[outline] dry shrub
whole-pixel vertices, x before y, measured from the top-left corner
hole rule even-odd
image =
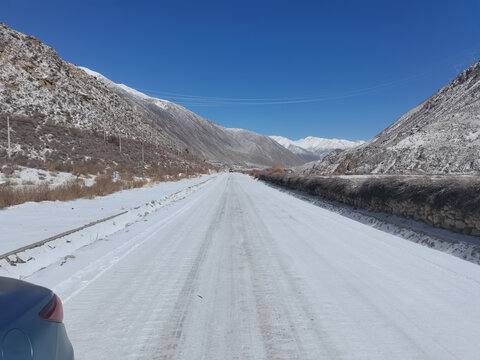
[[[145,181],[134,181],[130,182],[130,187],[131,189],[140,188],[146,185],[148,183]]]
[[[96,161],[81,161],[79,162],[50,162],[45,165],[45,169],[51,171],[68,172],[77,175],[88,175],[92,174],[94,175],[105,172],[105,165]],[[35,168],[43,168],[42,166],[38,166]]]
[[[15,171],[16,167],[11,165],[8,165],[1,168],[1,172],[8,176],[13,175],[14,171]]]
[[[2,185],[0,188],[0,208],[14,205],[30,201],[36,202],[46,200],[48,199],[48,192],[49,190],[47,185],[40,185],[33,188],[16,188],[12,186],[8,186]]]
[[[83,162],[77,163],[73,165],[73,169],[72,173],[82,175],[97,174],[101,173],[105,171],[105,165],[101,163],[99,163],[95,161],[85,161]]]
[[[275,166],[266,170],[270,175],[279,174],[284,174],[285,172],[284,168],[282,166],[278,165],[276,166]]]
[[[73,173],[73,164],[70,162],[50,162],[46,164],[46,170],[52,171],[67,172]],[[42,167],[37,167],[40,168]]]
[[[254,178],[258,178],[261,172],[261,171],[257,169],[252,169],[254,170],[249,170],[242,172],[245,174],[250,176]]]
[[[61,186],[53,188],[49,188],[47,184],[25,187],[16,187],[9,184],[4,184],[0,185],[0,209],[6,207],[20,204],[25,202],[56,201],[67,201],[82,198],[92,198],[96,196],[104,196],[122,190],[140,188],[146,185],[148,181],[112,181],[110,176],[104,175],[97,177],[94,185],[90,186],[85,186],[82,182],[73,180]]]
[[[12,139],[13,144],[21,143],[21,150],[15,151],[9,159],[4,148],[0,149],[0,167],[4,165],[15,165],[47,170],[67,172],[83,175],[105,173],[112,169],[137,169],[136,175],[140,166],[149,169],[157,169],[150,174],[145,171],[145,177],[154,177],[159,179],[166,175],[170,175],[176,177],[178,173],[186,173],[192,176],[194,172],[201,173],[210,166],[189,150],[184,149],[179,152],[163,141],[156,143],[143,142],[134,138],[122,137],[122,154],[119,150],[119,140],[118,136],[110,134],[104,142],[103,131],[75,128],[61,124],[57,124],[47,115],[34,114],[30,116],[11,115]],[[6,139],[5,113],[0,112],[0,143]],[[48,149],[42,158],[33,158],[28,155],[41,151]],[[169,167],[173,171],[169,173],[161,172]],[[126,173],[125,180],[130,180],[130,175]],[[142,146],[144,150],[144,163],[142,159]]]
[[[65,201],[74,200],[80,198],[92,198],[96,196],[104,196],[117,191],[134,187],[139,187],[143,186],[144,182],[113,182],[109,176],[99,176],[95,184],[89,187],[75,181],[69,182],[61,186],[49,189],[48,185],[44,184],[33,187],[16,187],[4,184],[0,186],[0,208],[16,205],[26,202],[55,201]]]
[[[110,194],[117,191],[123,190],[125,185],[121,181],[113,182],[110,176],[101,176],[97,177],[95,184],[91,187],[94,194],[93,196],[97,195],[102,196]]]
[[[292,174],[270,174],[265,170],[258,175],[260,179],[274,183],[278,185],[307,192],[308,193],[368,210],[379,211],[426,222],[427,224],[473,235],[480,234],[480,179],[474,177],[450,176],[439,179],[429,176],[404,177],[399,176],[360,178],[350,178],[313,176],[308,177]],[[465,227],[455,228],[457,222],[465,222]],[[453,225],[447,222],[453,221]]]

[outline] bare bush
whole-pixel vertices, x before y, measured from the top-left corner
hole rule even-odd
[[[170,181],[188,177],[196,176],[202,173],[207,173],[207,169],[203,172],[198,172],[189,174],[185,173],[180,177],[177,172],[170,177],[165,177],[164,171],[160,177],[150,178],[150,181],[144,180],[133,180],[130,174],[130,180],[125,180],[122,174],[122,180],[113,182],[111,176],[107,175],[101,175],[97,176],[96,181],[92,186],[85,186],[84,182],[73,180],[63,185],[51,189],[47,184],[43,184],[34,186],[15,186],[9,183],[0,184],[0,209],[11,206],[21,204],[26,202],[57,201],[68,201],[83,198],[92,198],[96,196],[105,196],[120,191],[130,189],[140,188],[148,184],[154,184],[163,181]]]
[[[267,169],[266,168],[266,172],[271,175],[278,174],[284,174],[285,172],[284,168],[281,166],[278,165],[271,168]]]
[[[16,187],[4,184],[0,186],[0,208],[4,208],[9,206],[16,205],[26,202],[55,201],[66,201],[81,198],[91,198],[95,196],[104,196],[120,190],[127,189],[131,186],[128,182],[113,182],[108,176],[99,177],[94,185],[89,187],[75,181],[70,182],[58,187],[50,188],[45,184],[39,185],[32,187]],[[134,184],[138,187],[140,185]]]
[[[179,153],[175,149],[163,144],[143,142],[135,138],[121,137],[122,152],[119,151],[120,138],[110,133],[104,141],[103,131],[76,128],[55,122],[48,116],[35,114],[27,115],[10,115],[11,137],[12,144],[19,145],[9,158],[6,151],[6,113],[0,112],[0,167],[7,165],[13,165],[67,172],[82,175],[104,173],[110,168],[121,168],[136,169],[136,173],[140,173],[140,167],[152,169],[168,168],[179,173],[199,173],[210,166],[191,152],[184,151]]]

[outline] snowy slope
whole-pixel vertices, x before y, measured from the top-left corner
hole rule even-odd
[[[269,136],[283,146],[299,156],[306,161],[310,161],[317,160],[331,152],[337,152],[358,146],[364,143],[364,141],[353,141],[338,139],[328,139],[309,136],[303,139],[296,140],[296,141],[280,136]]]
[[[405,114],[389,127],[364,145],[338,154],[330,154],[313,164],[309,164],[302,169],[305,173],[335,174],[402,173],[409,174],[476,173],[480,172],[480,61],[462,72],[452,81],[422,103]]]
[[[201,117],[179,105],[164,100],[151,98],[123,84],[115,84],[99,74],[76,66],[61,59],[55,51],[36,38],[14,30],[0,22],[0,159],[6,158],[6,115],[12,120],[14,160],[24,159],[22,165],[27,165],[28,159],[36,159],[43,163],[54,162],[86,161],[137,164],[141,156],[139,152],[140,144],[145,143],[150,164],[184,168],[189,166],[197,168],[205,165],[205,159],[215,163],[262,166],[281,165],[290,166],[303,164],[302,160],[266,136],[247,131],[235,132]],[[124,146],[119,157],[119,137],[124,138]],[[89,141],[77,141],[81,137]]]
[[[365,143],[365,141],[359,140],[355,141],[351,141],[342,139],[328,139],[309,136],[303,139],[297,140],[295,143],[299,146],[310,151],[315,153],[320,156],[322,156],[330,152],[336,151],[340,151],[356,147]]]
[[[64,300],[65,324],[78,359],[268,359],[353,359],[366,360],[403,359],[475,360],[480,352],[480,306],[480,267],[453,256],[408,241],[300,200],[241,175],[228,174],[216,178],[206,186],[167,208],[163,208],[113,235],[74,252],[71,257],[32,275],[26,279],[50,287]]]
[[[182,141],[189,149],[200,153],[209,160],[224,163],[248,166],[270,166],[277,165],[290,166],[299,165],[304,162],[297,156],[266,136],[242,129],[229,129],[202,117],[179,105],[166,100],[150,97],[123,84],[116,84],[102,75],[86,68],[81,68],[90,75],[101,81],[110,89],[116,93],[150,118],[170,135]]]
[[[158,127],[153,126],[147,117],[100,83],[74,65],[61,59],[54,49],[50,48],[34,37],[11,29],[1,22],[0,25],[0,115],[9,114],[23,115],[30,121],[38,120],[63,126],[76,127],[88,130],[105,131],[109,134],[115,133],[124,136],[162,144],[173,144],[175,140],[159,131]],[[3,135],[0,140],[0,148],[3,144]]]
[[[144,160],[147,166],[156,166],[166,170],[175,169],[200,169],[209,165],[197,154],[185,153],[186,144],[165,132],[144,113],[140,111],[106,87],[104,83],[87,74],[76,66],[61,59],[55,51],[36,38],[14,30],[0,22],[0,168],[7,163],[7,140],[6,117],[10,118],[11,138],[11,164],[35,168],[46,168],[53,164],[58,168],[67,169],[75,165],[95,167],[114,167],[119,165],[133,167],[140,165],[142,157],[141,149],[143,143],[145,150]],[[123,138],[123,148],[120,153],[120,138]]]
[[[287,138],[280,136],[270,136],[270,137],[281,145],[295,154],[307,162],[317,160],[321,157],[316,154],[305,149],[295,144],[295,142]]]

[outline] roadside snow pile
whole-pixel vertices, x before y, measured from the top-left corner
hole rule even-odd
[[[265,182],[265,184],[280,191],[291,195],[325,209],[391,234],[398,236],[402,238],[452,255],[480,265],[480,238],[478,237],[457,233],[444,229],[435,228],[422,222],[382,212],[374,212],[366,210],[350,205],[331,200],[326,199],[320,196],[309,194],[301,190],[287,188],[281,185]]]
[[[359,177],[313,176],[299,176],[295,174],[274,173],[270,170],[257,173],[258,178],[286,187],[299,190],[333,200],[375,212],[383,212],[423,222],[432,226],[474,236],[480,236],[480,182],[477,176],[456,176],[452,175],[440,176],[375,176],[363,178]]]
[[[23,278],[63,258],[66,261],[72,252],[127,227],[136,222],[142,221],[151,213],[178,201],[204,186],[215,177],[211,175],[192,179],[186,179],[176,182],[162,183],[152,187],[124,191],[103,197],[99,197],[89,200],[82,199],[68,202],[53,202],[27,203],[0,211],[0,223],[3,233],[0,243],[0,254],[4,254],[72,229],[78,228],[100,219],[123,213],[115,218],[94,225],[68,235],[46,243],[44,245],[16,253],[0,260],[0,275]]]

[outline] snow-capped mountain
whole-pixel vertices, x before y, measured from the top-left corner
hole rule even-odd
[[[314,153],[296,145],[295,142],[287,138],[280,136],[270,136],[270,137],[281,145],[295,154],[307,162],[318,160],[320,157]]]
[[[297,145],[314,153],[320,156],[324,156],[328,153],[335,151],[342,151],[347,149],[356,147],[366,142],[365,141],[359,140],[355,141],[351,141],[342,139],[328,139],[310,136],[303,139],[296,141]]]
[[[364,143],[364,141],[353,141],[338,139],[328,139],[310,136],[303,139],[296,140],[296,141],[280,136],[269,136],[283,146],[291,151],[306,161],[312,161],[317,160],[329,153],[341,151],[358,146]]]
[[[398,173],[411,174],[480,173],[480,61],[460,73],[456,78],[419,105],[407,112],[388,128],[366,143],[356,148],[337,154],[329,154],[317,162],[303,166],[303,172],[322,174],[353,174],[386,173],[393,174]]]
[[[115,84],[99,74],[80,68],[61,59],[55,51],[36,38],[16,31],[0,22],[0,119],[10,115],[14,159],[35,159],[44,162],[79,160],[97,161],[105,158],[116,164],[124,161],[135,162],[142,158],[142,143],[147,150],[145,155],[157,163],[161,160],[167,167],[173,157],[185,163],[192,162],[204,164],[203,159],[215,163],[266,166],[279,165],[290,166],[302,164],[302,160],[268,137],[244,130],[240,131],[223,127],[199,116],[179,105],[163,100],[152,98],[124,85]],[[2,120],[0,130],[0,159],[6,159],[6,121]],[[123,148],[120,157],[119,139],[123,140]]]

